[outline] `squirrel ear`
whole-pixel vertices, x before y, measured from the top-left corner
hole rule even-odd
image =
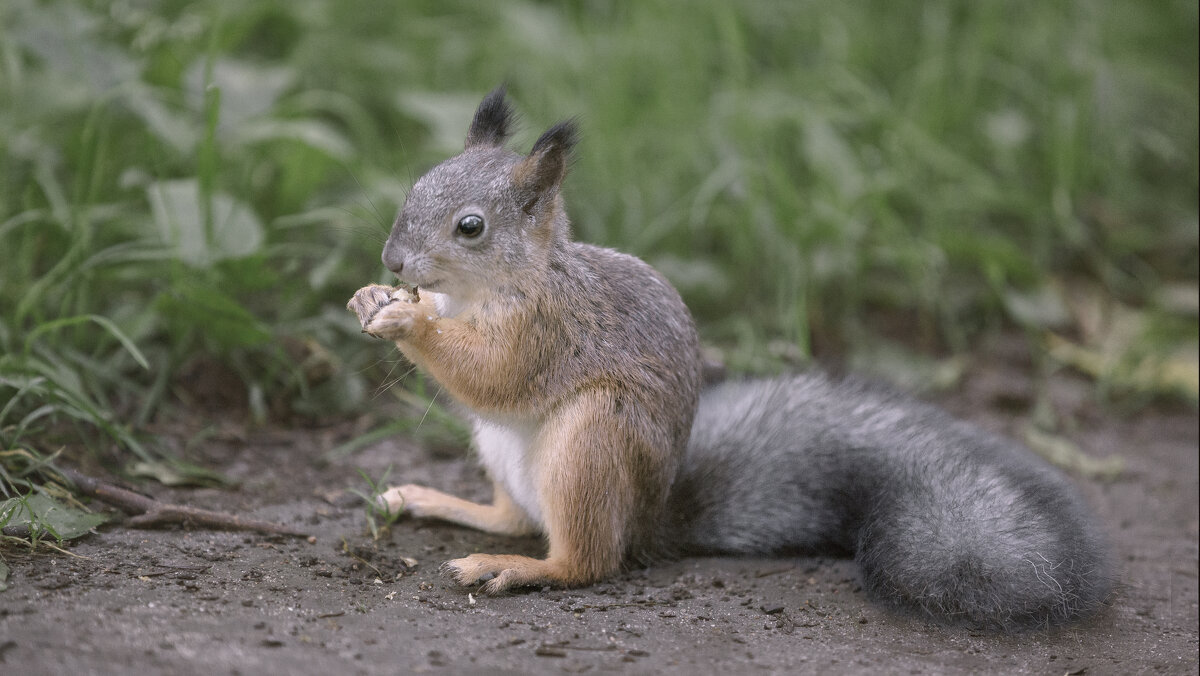
[[[481,145],[496,146],[503,144],[509,134],[513,119],[513,112],[511,107],[505,99],[506,89],[504,85],[500,85],[486,96],[480,104],[475,113],[466,139],[465,148]]]
[[[529,156],[520,162],[514,169],[513,180],[522,192],[523,208],[526,213],[532,213],[535,206],[545,198],[554,196],[565,175],[572,150],[577,141],[578,135],[577,125],[573,119],[556,124],[544,133],[534,144]]]

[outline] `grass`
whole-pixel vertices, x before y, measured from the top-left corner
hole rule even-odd
[[[391,474],[391,466],[389,466],[377,481],[371,479],[370,475],[359,469],[360,475],[367,485],[367,491],[352,489],[352,493],[363,501],[363,505],[365,521],[373,540],[378,541],[386,531],[403,513],[403,507],[399,510],[393,512],[387,504],[380,504],[383,493],[386,491],[387,481]]]
[[[525,122],[515,144],[527,148],[541,128],[578,114],[585,135],[566,192],[578,237],[639,254],[664,271],[682,291],[709,342],[721,346],[736,370],[777,369],[780,354],[854,353],[887,334],[930,352],[969,350],[981,335],[1015,323],[1039,332],[1045,312],[1021,311],[1051,290],[1083,280],[1101,296],[1164,320],[1167,346],[1196,346],[1193,293],[1197,278],[1197,8],[1193,2],[751,2],[727,4],[419,0],[401,3],[35,0],[8,0],[0,9],[0,444],[40,455],[81,449],[115,464],[161,456],[145,426],[177,409],[229,398],[257,419],[325,419],[368,409],[395,358],[362,338],[343,302],[359,285],[388,278],[377,258],[391,218],[416,175],[460,148],[469,115],[485,91],[505,80]],[[9,499],[29,488],[29,480],[0,468],[0,488]]]

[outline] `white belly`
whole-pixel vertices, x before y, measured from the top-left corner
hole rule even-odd
[[[502,484],[515,503],[524,510],[532,522],[543,528],[545,524],[537,495],[535,469],[533,461],[534,443],[540,428],[536,421],[512,420],[499,421],[490,419],[476,418],[474,428],[474,440],[482,463],[487,469],[492,479]]]
[[[471,299],[458,297],[448,294],[424,290],[420,290],[420,294],[430,296],[439,316],[443,317],[452,318],[458,317],[467,307],[471,305]]]

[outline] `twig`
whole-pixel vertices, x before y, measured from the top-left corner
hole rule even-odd
[[[64,469],[60,472],[76,486],[81,493],[117,507],[126,512],[135,515],[126,522],[129,526],[137,528],[150,528],[166,524],[191,525],[216,529],[253,531],[299,537],[309,537],[308,533],[302,532],[281,524],[242,517],[234,514],[163,502],[82,474],[70,469]]]

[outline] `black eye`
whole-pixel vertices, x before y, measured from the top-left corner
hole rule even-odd
[[[484,221],[480,216],[471,214],[463,217],[457,222],[457,232],[467,238],[474,238],[479,236],[484,230]]]

